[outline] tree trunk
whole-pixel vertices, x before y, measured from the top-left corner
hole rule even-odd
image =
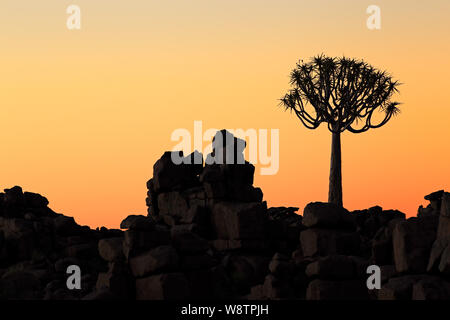
[[[341,161],[341,153],[340,132],[336,133],[332,133],[331,159],[330,168],[329,185],[329,189],[328,202],[333,203],[340,206],[343,206],[342,193],[342,184]]]

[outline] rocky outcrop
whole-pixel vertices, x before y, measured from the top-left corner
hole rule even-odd
[[[91,229],[77,224],[74,219],[54,212],[49,208],[47,199],[35,193],[23,192],[19,186],[0,192],[0,299],[73,299],[96,300],[114,299],[163,300],[196,299],[299,299],[316,300],[369,299],[392,300],[429,300],[450,299],[450,194],[441,190],[424,197],[431,202],[426,208],[420,207],[417,217],[406,219],[404,214],[395,210],[385,210],[378,206],[353,212],[329,203],[315,202],[307,204],[301,216],[294,207],[267,207],[261,189],[253,186],[254,166],[244,160],[245,142],[222,130],[217,133],[213,141],[213,150],[204,164],[202,155],[197,151],[185,157],[181,152],[165,152],[153,167],[153,176],[147,183],[147,215],[128,215],[119,226],[123,230]],[[381,269],[381,289],[367,289],[367,268],[375,264]],[[67,287],[68,266],[78,266],[81,271],[81,288],[72,290]]]

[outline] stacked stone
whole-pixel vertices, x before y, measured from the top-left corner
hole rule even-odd
[[[167,152],[155,163],[153,177],[148,183],[148,215],[130,215],[119,226],[126,231],[102,229],[93,230],[76,224],[73,218],[58,214],[49,209],[47,199],[37,194],[22,191],[19,186],[0,192],[0,299],[225,299],[306,299],[310,300],[367,299],[423,300],[450,299],[450,194],[441,190],[424,197],[431,202],[426,208],[420,207],[417,217],[406,219],[404,214],[395,210],[385,210],[377,206],[364,210],[349,212],[345,209],[329,203],[313,202],[304,207],[303,216],[296,214],[297,208],[287,207],[267,208],[260,189],[253,187],[254,166],[243,159],[244,142],[223,130],[217,133],[213,141],[213,150],[203,166],[201,153],[195,152],[186,157],[180,152]],[[66,269],[70,264],[81,267],[82,290],[68,290]],[[367,290],[367,266],[374,264],[381,268],[381,290]]]
[[[136,284],[136,299],[178,299],[185,296],[203,298],[220,297],[244,293],[253,285],[264,280],[265,272],[270,259],[260,252],[265,249],[264,242],[267,217],[267,205],[262,200],[262,190],[253,187],[254,166],[243,160],[244,141],[236,138],[226,131],[222,130],[217,133],[213,140],[213,151],[207,158],[207,164],[203,166],[202,155],[196,151],[184,158],[182,152],[166,152],[154,165],[153,177],[148,182],[148,217],[133,217],[135,223],[122,223],[121,228],[126,228],[124,243],[124,252]],[[247,250],[259,251],[252,255],[242,254]],[[145,223],[145,230],[138,230]]]
[[[447,240],[450,233],[450,229],[446,223],[446,209],[450,204],[447,194],[442,191],[437,191],[425,197],[431,203],[424,209],[421,205],[418,211],[418,216],[407,219],[396,219],[391,221],[389,227],[392,241],[393,266],[389,265],[381,266],[385,274],[382,287],[378,294],[378,300],[423,300],[448,299],[450,292],[450,284],[446,278],[448,274],[445,267],[446,258],[444,254],[447,246]]]
[[[305,206],[302,222],[307,229],[300,233],[300,245],[301,255],[298,251],[296,259],[300,264],[302,258],[306,261],[303,265],[305,275],[309,278],[306,294],[306,300],[318,300],[349,299],[362,299],[367,298],[367,288],[361,271],[365,263],[364,258],[355,258],[361,254],[361,237],[356,231],[356,225],[354,217],[345,209],[330,203],[313,202]]]

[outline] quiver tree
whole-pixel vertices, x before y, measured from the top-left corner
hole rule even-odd
[[[281,100],[281,104],[288,110],[293,111],[307,129],[316,129],[322,122],[326,123],[329,130],[332,134],[331,158],[328,202],[342,206],[341,146],[340,139],[341,133],[347,130],[353,133],[361,133],[373,128],[379,128],[388,122],[391,118],[399,112],[398,103],[391,100],[394,93],[398,92],[399,83],[393,79],[387,72],[378,70],[363,61],[346,58],[334,58],[321,55],[316,57],[305,63],[300,61],[290,75],[291,88]]]

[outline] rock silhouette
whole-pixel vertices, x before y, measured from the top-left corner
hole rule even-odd
[[[35,193],[25,192],[17,186],[0,193],[0,299],[82,299],[86,300],[129,299],[175,300],[181,299],[286,299],[329,300],[352,299],[429,300],[450,298],[450,193],[439,191],[424,197],[431,202],[426,208],[420,207],[417,217],[406,219],[404,214],[395,210],[384,210],[379,206],[351,212],[331,203],[314,202],[307,204],[301,216],[294,207],[267,207],[261,189],[253,186],[254,166],[246,161],[241,164],[223,162],[200,164],[196,161],[174,165],[171,152],[165,152],[154,166],[153,176],[147,183],[148,215],[130,215],[123,220],[118,230],[80,226],[70,217],[55,213],[49,208],[47,199]],[[68,265],[78,265],[81,270],[81,289],[69,290],[66,285]],[[366,285],[368,266],[374,264],[381,268],[381,289],[369,290]],[[219,154],[228,156],[225,144],[215,144],[210,160]],[[234,148],[233,159],[243,158],[243,147]],[[199,159],[203,156],[195,151],[185,159]]]

